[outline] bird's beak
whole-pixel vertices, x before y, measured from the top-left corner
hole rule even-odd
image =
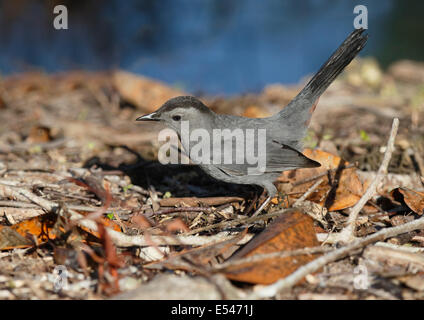
[[[160,120],[157,113],[155,112],[152,113],[138,117],[136,120],[137,121],[158,121]]]

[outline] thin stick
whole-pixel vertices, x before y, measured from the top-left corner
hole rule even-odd
[[[46,200],[23,188],[4,184],[0,183],[0,196],[5,197],[11,197],[17,199],[21,201],[29,200],[49,212],[54,211],[60,207],[52,201]]]
[[[323,178],[321,178],[312,185],[303,195],[294,202],[293,206],[295,207],[299,205],[304,201],[305,201],[307,197],[309,197],[310,194],[315,191],[316,188],[323,182]]]
[[[209,230],[217,228],[221,228],[232,227],[242,224],[248,224],[256,221],[265,220],[273,217],[278,216],[285,212],[289,210],[294,210],[292,209],[284,209],[278,211],[262,215],[263,216],[249,217],[244,218],[240,219],[236,219],[228,221],[224,221],[196,229],[184,234],[185,235],[190,235]]]
[[[357,239],[348,245],[339,249],[337,249],[327,254],[316,259],[301,267],[285,278],[281,279],[270,285],[262,287],[258,290],[251,293],[246,299],[252,299],[269,298],[273,297],[282,290],[291,288],[292,287],[307,275],[320,269],[327,264],[335,261],[348,255],[352,252],[358,249],[378,241],[382,241],[390,237],[409,232],[418,229],[424,229],[424,215],[423,217],[405,224],[398,226],[384,229],[362,239]]]
[[[0,201],[0,207],[20,208],[24,208],[29,209],[39,208],[39,206],[31,203],[19,201]],[[94,212],[99,210],[100,207],[95,207],[80,205],[67,204],[67,208],[78,211],[90,212]],[[108,208],[105,213],[130,213],[133,211],[130,209],[123,209],[115,208],[111,207],[113,208]]]
[[[163,215],[178,212],[206,212],[208,213],[213,211],[212,208],[200,207],[176,207],[172,208],[164,209],[153,212],[154,215]]]
[[[0,201],[0,206],[3,207],[22,208],[39,208],[39,206],[27,202],[15,201],[7,200],[4,200]]]
[[[361,198],[350,211],[349,216],[346,227],[337,235],[339,241],[347,243],[351,241],[355,238],[354,235],[355,227],[357,218],[359,213],[367,202],[372,198],[376,191],[377,187],[381,182],[384,177],[387,173],[391,157],[394,150],[394,146],[395,138],[397,134],[399,123],[399,119],[395,118],[393,121],[391,130],[383,160],[376,175],[374,179],[365,192]]]

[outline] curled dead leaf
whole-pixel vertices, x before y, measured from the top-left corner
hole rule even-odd
[[[424,214],[424,193],[422,192],[412,190],[408,188],[403,187],[399,187],[391,191],[391,196],[396,200],[403,201],[411,210],[420,215]]]
[[[276,218],[266,229],[256,236],[249,242],[231,257],[228,261],[233,261],[238,259],[260,254],[289,251],[302,248],[318,246],[319,242],[317,240],[312,219],[299,211],[289,211]],[[316,254],[312,255],[300,255],[281,258],[270,258],[254,262],[248,262],[227,267],[223,271],[228,278],[234,280],[257,284],[270,284],[286,276],[295,271],[299,267],[316,258]]]
[[[277,181],[279,182],[278,187],[279,191],[286,194],[295,199],[301,197],[321,176],[324,180],[316,190],[306,199],[308,200],[317,203],[331,211],[341,210],[355,205],[359,200],[364,192],[364,188],[358,176],[354,167],[348,167],[349,163],[337,156],[320,150],[304,149],[304,155],[311,159],[321,163],[321,167],[299,169],[283,172]]]

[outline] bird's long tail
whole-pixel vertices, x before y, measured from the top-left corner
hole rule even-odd
[[[364,47],[368,39],[368,35],[363,34],[364,29],[355,29],[345,40],[312,78],[295,98],[279,113],[287,119],[291,117],[291,115],[297,114],[296,118],[304,118],[301,120],[308,120],[315,104],[317,100],[333,81]]]

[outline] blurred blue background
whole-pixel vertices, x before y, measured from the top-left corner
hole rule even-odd
[[[424,0],[370,0],[366,1],[336,0],[163,0],[80,0],[57,1],[19,0],[0,0],[0,74],[7,74],[36,69],[51,72],[79,69],[98,70],[120,68],[155,78],[193,93],[220,94],[230,94],[259,91],[268,83],[296,83],[303,77],[316,71],[319,67],[353,29],[353,7],[358,4],[367,5],[368,11],[370,40],[362,55],[376,57],[383,67],[398,59],[424,60],[424,24],[423,20]],[[65,4],[69,11],[69,29],[57,31],[53,27],[53,7],[58,4]]]

